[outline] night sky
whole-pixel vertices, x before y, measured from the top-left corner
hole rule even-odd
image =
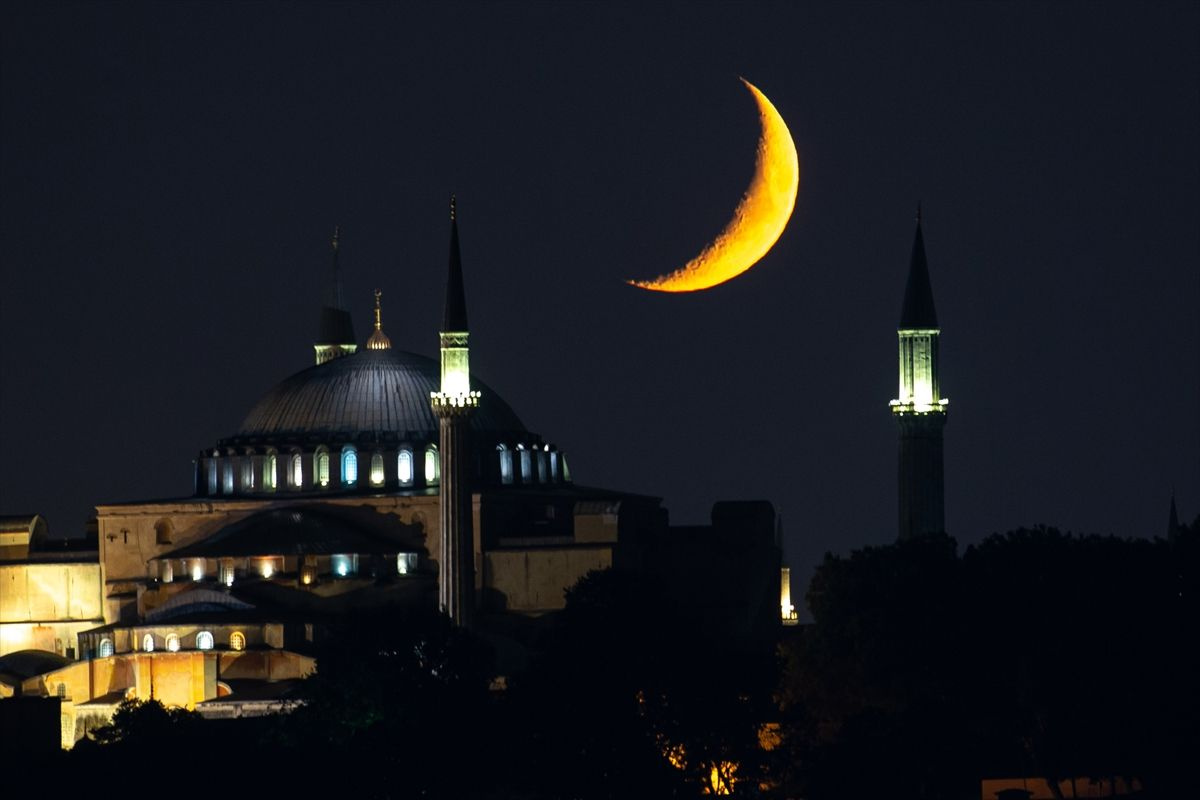
[[[705,522],[714,499],[770,499],[780,510],[799,592],[823,553],[894,540],[896,533],[896,330],[919,200],[940,324],[943,395],[951,399],[945,435],[947,528],[962,543],[1032,523],[1121,536],[1163,535],[1172,487],[1185,520],[1200,512],[1200,16],[1195,3],[1000,3],[662,4],[649,9],[615,4],[35,3],[3,6],[0,92],[0,304],[0,513],[43,513],[57,535],[78,535],[95,503],[189,495],[196,452],[233,433],[255,400],[273,384],[310,364],[319,308],[328,288],[332,226],[342,225],[345,292],[361,339],[369,332],[373,288],[383,289],[384,328],[397,348],[435,354],[445,276],[448,193],[457,193],[475,372],[508,400],[528,427],[564,448],[577,483],[662,496],[674,523]],[[680,267],[723,228],[751,177],[759,120],[739,75],[759,86],[787,121],[801,157],[801,187],[794,216],[775,248],[747,274],[707,292],[664,296],[624,285]]]

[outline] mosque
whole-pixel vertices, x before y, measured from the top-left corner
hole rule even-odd
[[[659,498],[575,484],[564,452],[525,425],[505,400],[470,373],[468,316],[457,216],[452,200],[446,292],[438,360],[395,348],[384,331],[382,297],[376,291],[373,329],[361,348],[341,293],[338,232],[332,240],[332,292],[320,315],[312,366],[282,381],[251,406],[239,429],[201,450],[194,460],[194,490],[189,497],[98,505],[92,552],[78,553],[57,572],[79,598],[64,605],[60,592],[24,579],[39,553],[28,549],[0,565],[25,581],[7,592],[0,639],[0,693],[59,698],[62,746],[69,747],[128,698],[154,698],[214,717],[250,716],[280,710],[298,681],[314,669],[313,649],[330,623],[356,612],[423,605],[443,609],[457,624],[474,628],[516,659],[539,624],[565,605],[564,591],[593,569],[628,569],[671,587],[671,594],[728,630],[768,636],[781,623],[779,520],[767,501],[717,502],[709,526],[672,527]]]

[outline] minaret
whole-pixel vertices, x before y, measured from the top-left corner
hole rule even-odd
[[[339,263],[340,228],[336,226],[331,243],[332,251],[333,283],[331,295],[328,302],[321,310],[318,333],[314,346],[316,363],[321,364],[333,359],[354,353],[357,348],[351,316],[344,306]]]
[[[1167,527],[1167,540],[1172,543],[1177,539],[1181,531],[1182,527],[1179,522],[1176,504],[1174,488],[1172,491],[1169,511],[1169,515]]]
[[[918,206],[915,237],[898,332],[899,344],[899,396],[889,404],[899,424],[899,539],[945,531],[943,481],[943,428],[946,421],[948,400],[940,396],[938,365],[938,326],[923,242],[920,210]]]
[[[440,438],[440,472],[441,480],[439,506],[441,541],[439,553],[439,606],[457,626],[470,627],[475,611],[473,507],[470,477],[469,423],[471,415],[478,405],[480,393],[470,389],[468,327],[456,215],[455,199],[452,195],[450,202],[451,230],[448,279],[442,328],[440,333],[441,373],[440,391],[431,393],[431,406],[439,420]]]

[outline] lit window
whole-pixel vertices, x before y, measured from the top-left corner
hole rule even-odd
[[[398,459],[398,476],[399,482],[403,485],[411,484],[413,479],[413,473],[412,454],[411,450],[404,449],[399,452]]]
[[[317,483],[323,487],[328,486],[329,482],[330,462],[329,453],[323,449],[316,453],[316,470],[315,468]]]
[[[169,559],[162,562],[161,567],[161,579],[163,583],[171,583],[173,580],[173,565]]]
[[[263,578],[271,578],[275,571],[275,566],[272,559],[263,559],[259,564],[259,572]]]
[[[246,639],[243,633],[239,632],[235,632],[231,634],[229,644],[231,650],[238,651],[244,650],[246,646]]]
[[[520,456],[520,466],[522,483],[530,483],[532,480],[532,454],[526,449],[524,445],[518,445],[518,449]]]
[[[384,464],[382,455],[377,452],[371,456],[370,483],[374,486],[381,486],[384,482]]]
[[[144,635],[142,642],[142,649],[146,652],[154,652],[154,638],[152,634],[148,633]]]
[[[539,483],[547,483],[547,454],[543,451],[537,451],[537,478]]]
[[[219,562],[219,581],[226,586],[232,586],[235,579],[235,569],[232,559],[224,559]]]
[[[504,444],[496,446],[499,453],[500,472],[502,484],[512,484],[513,480],[513,466],[512,453]]]
[[[557,482],[559,478],[559,460],[557,451],[551,451],[549,455],[550,472],[552,481]]]
[[[255,487],[255,473],[253,467],[252,451],[248,451],[242,458],[241,471],[241,485],[244,490],[253,490]]]
[[[331,557],[331,568],[334,574],[339,577],[346,577],[357,573],[357,555],[353,554],[336,554]]]
[[[218,467],[216,458],[209,458],[207,466],[208,468],[208,490],[210,495],[216,495],[218,492]]]
[[[294,454],[291,459],[291,482],[293,487],[300,488],[303,486],[303,477],[302,458],[300,454]]]
[[[354,485],[357,481],[357,455],[353,446],[348,446],[343,450],[342,459],[342,482],[347,485]]]
[[[213,649],[214,643],[214,638],[211,632],[207,631],[200,631],[196,637],[196,648],[202,650],[209,650]]]
[[[178,635],[171,633],[166,636],[165,642],[166,650],[170,652],[178,652],[180,649],[180,641]]]
[[[112,639],[108,638],[102,638],[99,645],[98,652],[100,657],[111,657],[114,653],[114,647]]]
[[[205,576],[205,560],[201,558],[193,559],[191,567],[191,577],[194,582],[199,582],[204,580]]]
[[[403,575],[409,574],[416,571],[418,554],[416,553],[399,553],[397,556],[397,570],[398,574]]]
[[[277,458],[275,452],[268,452],[263,461],[263,487],[268,491],[275,491],[277,487],[277,476],[276,472],[277,466]]]
[[[67,693],[65,683],[59,683],[57,686],[57,692],[56,690],[57,697],[66,699]]]
[[[234,486],[234,470],[231,456],[224,459],[223,468],[223,490],[225,494],[232,494]]]
[[[428,485],[432,485],[438,482],[440,474],[439,454],[436,446],[431,445],[425,450],[424,463],[424,470],[425,480]]]

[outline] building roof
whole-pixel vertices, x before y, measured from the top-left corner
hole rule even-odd
[[[52,652],[40,650],[22,650],[9,653],[0,658],[0,672],[23,679],[57,670],[73,662],[69,659]]]
[[[396,518],[371,512],[365,516],[355,509],[338,509],[320,504],[269,509],[246,517],[226,526],[213,535],[170,552],[157,555],[157,559],[240,557],[291,555],[386,554],[422,549],[418,544],[423,533],[415,526],[407,526]],[[364,518],[372,519],[373,528],[364,523]]]
[[[386,350],[364,350],[304,370],[282,381],[267,393],[250,410],[234,439],[255,438],[330,436],[346,442],[365,436],[388,434],[412,439],[437,440],[438,422],[430,407],[430,394],[440,387],[440,366],[431,358],[390,348]],[[526,433],[525,427],[507,403],[497,394],[472,376],[472,384],[484,393],[477,411],[471,416],[472,431],[494,433]]]
[[[925,253],[920,217],[918,216],[915,236],[910,263],[910,269],[907,281],[899,327],[900,330],[938,329],[938,325]]]

